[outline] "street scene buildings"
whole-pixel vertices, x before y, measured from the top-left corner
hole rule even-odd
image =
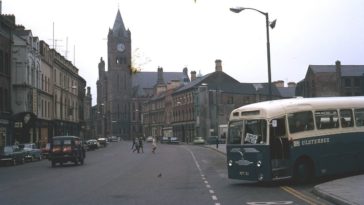
[[[199,71],[177,68],[181,72],[169,72],[158,66],[155,72],[142,71],[132,63],[132,32],[125,27],[120,11],[117,10],[113,27],[108,31],[106,61],[101,57],[98,66],[98,72],[96,105],[92,105],[91,89],[86,85],[94,82],[87,82],[78,73],[79,69],[44,41],[33,34],[31,30],[16,24],[14,15],[1,15],[0,56],[0,146],[30,142],[42,146],[49,142],[50,138],[57,135],[77,135],[84,139],[115,136],[127,140],[136,137],[176,137],[179,141],[188,143],[198,136],[206,139],[211,136],[226,137],[226,127],[230,113],[234,109],[241,106],[270,99],[292,98],[297,96],[308,97],[331,96],[355,96],[364,95],[364,65],[342,65],[340,61],[327,65],[308,65],[306,76],[299,82],[289,82],[287,87],[284,81],[273,82],[269,93],[270,82],[246,83],[234,79],[233,74],[224,72],[222,59],[210,59],[216,63],[214,72],[202,75],[204,67]]]

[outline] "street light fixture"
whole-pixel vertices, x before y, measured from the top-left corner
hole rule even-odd
[[[267,52],[268,70],[268,90],[269,100],[272,100],[272,90],[271,73],[270,50],[269,31],[269,27],[274,28],[276,24],[276,20],[269,22],[269,16],[267,12],[263,12],[254,8],[247,8],[241,7],[237,7],[235,8],[230,8],[230,12],[231,11],[235,13],[239,13],[244,10],[253,10],[258,12],[262,14],[266,17],[266,22],[267,48]]]

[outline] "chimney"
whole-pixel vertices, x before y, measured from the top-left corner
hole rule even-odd
[[[292,87],[292,88],[296,87],[296,83],[294,82],[288,82],[288,87]]]
[[[222,66],[221,62],[223,62],[219,59],[215,60],[215,69],[216,73],[217,71],[222,72]]]
[[[196,71],[191,71],[191,81],[194,81],[196,78]]]
[[[340,77],[341,75],[341,63],[338,59],[335,63],[336,67],[336,72]]]
[[[284,87],[284,81],[283,80],[279,80],[274,82],[275,86],[280,88]]]
[[[162,67],[158,67],[158,75],[157,84],[166,84],[164,83],[163,74],[163,68]]]
[[[89,85],[87,88],[87,95],[91,95],[91,90],[90,92],[91,88]]]

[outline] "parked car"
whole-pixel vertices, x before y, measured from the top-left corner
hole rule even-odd
[[[19,164],[23,164],[25,161],[25,154],[23,150],[18,147],[20,146],[14,145],[12,146],[6,146],[1,148],[0,151],[0,160],[1,164],[10,164],[15,165],[19,163]]]
[[[163,136],[160,141],[162,143],[168,143],[169,141],[169,137]]]
[[[51,166],[54,167],[56,166],[56,163],[58,163],[62,166],[63,164],[68,162],[72,162],[76,165],[80,164],[82,165],[84,164],[84,160],[86,156],[85,150],[83,146],[79,137],[75,136],[56,136],[52,138],[51,145],[51,150],[48,158],[51,162]]]
[[[50,143],[45,144],[41,149],[42,157],[43,158],[48,158],[48,157],[50,150]]]
[[[205,142],[204,138],[200,137],[195,137],[193,141],[193,144],[205,144]]]
[[[174,144],[179,144],[179,139],[176,137],[170,137],[169,143]]]
[[[118,142],[118,137],[116,136],[111,136],[110,138],[110,142]]]
[[[216,144],[217,139],[218,141],[218,136],[211,136],[206,138],[208,139],[206,140],[208,144]],[[220,144],[220,141],[219,142]]]
[[[98,141],[94,139],[92,139],[87,141],[86,140],[87,149],[88,151],[98,149],[99,147],[100,146]]]
[[[153,141],[153,137],[152,136],[149,136],[146,138],[146,142],[152,142]]]
[[[101,146],[106,147],[107,146],[107,142],[106,138],[98,138],[97,140]]]
[[[25,160],[33,161],[35,159],[41,160],[42,158],[42,154],[41,150],[37,148],[37,146],[33,143],[30,143],[26,144],[22,144],[18,146],[25,152]]]

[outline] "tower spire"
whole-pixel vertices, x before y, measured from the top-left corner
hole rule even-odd
[[[120,13],[120,10],[118,9],[116,18],[115,19],[114,25],[113,26],[113,30],[112,28],[114,36],[119,36],[117,35],[121,34],[125,36],[127,36],[126,30]]]

